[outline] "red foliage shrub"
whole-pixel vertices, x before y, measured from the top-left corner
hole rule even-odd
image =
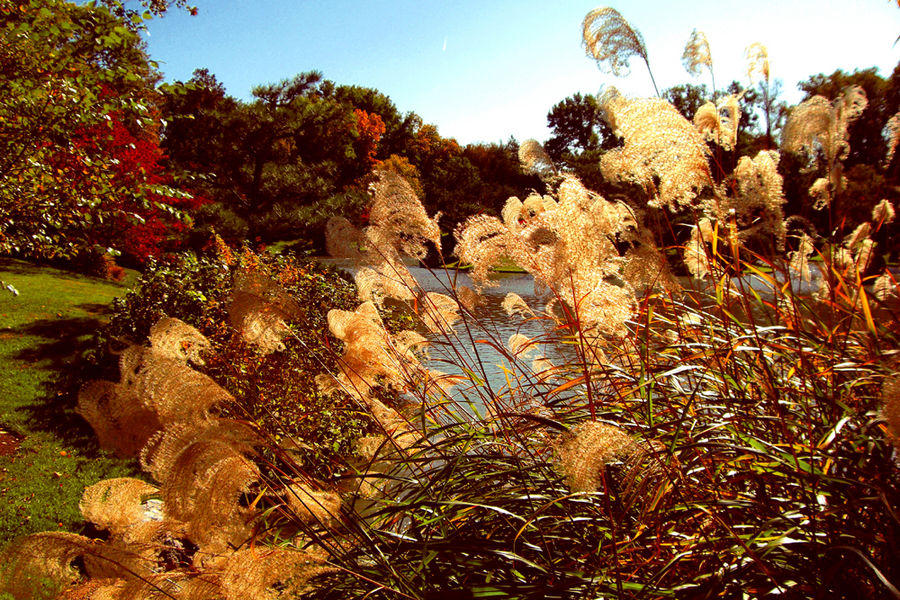
[[[90,189],[97,184],[83,164],[85,154],[106,157],[114,166],[104,184],[113,192],[108,205],[114,207],[113,217],[91,224],[92,242],[97,245],[116,247],[129,259],[143,265],[149,258],[180,249],[184,235],[191,225],[181,220],[171,209],[188,214],[210,201],[200,196],[170,194],[172,178],[161,166],[164,155],[154,131],[131,132],[119,115],[110,114],[108,123],[84,128],[74,137],[73,144],[77,150],[72,152],[60,151],[54,156],[53,168],[64,174],[74,188]],[[85,219],[91,220],[90,208],[86,205],[82,210]]]

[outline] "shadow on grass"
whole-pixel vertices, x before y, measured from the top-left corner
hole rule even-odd
[[[56,278],[65,279],[76,281],[104,281],[103,279],[69,270],[53,264],[37,263],[33,263],[16,259],[4,258],[0,258],[0,271],[7,273],[19,275],[32,275],[37,276],[46,275],[49,269],[53,269],[52,275]]]
[[[78,391],[81,385],[88,380],[103,377],[104,373],[86,360],[86,353],[94,348],[93,336],[104,323],[102,319],[91,317],[78,317],[59,319],[42,319],[12,330],[11,333],[38,338],[36,342],[14,356],[36,369],[44,370],[49,374],[41,387],[41,393],[31,405],[22,409],[29,417],[29,426],[35,431],[50,432],[64,442],[81,448],[93,454],[99,450],[94,432],[84,419],[75,412]],[[78,307],[93,313],[94,305],[83,305]],[[97,311],[109,309],[104,305],[96,305]]]

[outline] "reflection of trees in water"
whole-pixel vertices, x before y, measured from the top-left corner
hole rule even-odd
[[[535,313],[541,314],[552,296],[548,290],[536,294],[533,276],[523,273],[497,273],[493,277],[500,286],[482,289],[482,300],[474,309],[474,313],[464,312],[462,321],[454,326],[455,338],[433,333],[427,336],[432,343],[429,349],[430,366],[446,373],[462,374],[462,366],[478,365],[483,372],[478,373],[494,391],[506,387],[508,373],[504,368],[513,370],[520,376],[532,378],[531,360],[541,354],[558,366],[574,359],[575,352],[559,342],[558,332],[554,331],[555,324],[551,319],[509,316],[503,308],[502,303],[507,294],[514,293],[521,297]],[[410,271],[424,292],[438,292],[450,295],[452,281],[459,287],[474,287],[469,274],[412,267]],[[514,366],[510,365],[508,341],[515,334],[524,336],[537,342],[532,351],[519,354]],[[505,349],[502,354],[496,348]]]

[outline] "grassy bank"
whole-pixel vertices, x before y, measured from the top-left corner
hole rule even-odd
[[[0,295],[0,470],[0,545],[19,535],[48,530],[79,531],[84,521],[77,507],[83,488],[103,478],[133,473],[132,463],[109,457],[99,451],[92,431],[75,411],[74,367],[89,345],[92,333],[105,321],[112,298],[125,293],[135,273],[130,273],[123,283],[116,283],[63,270],[4,258],[0,263],[0,279],[19,290],[18,297],[5,290]]]

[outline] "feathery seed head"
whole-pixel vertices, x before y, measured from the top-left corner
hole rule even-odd
[[[318,523],[326,526],[339,518],[341,503],[341,499],[336,493],[316,490],[301,481],[289,484],[282,494],[288,507],[298,519],[307,523]]]
[[[120,533],[144,519],[143,499],[158,492],[158,488],[140,480],[126,477],[103,480],[85,488],[79,507],[84,518],[101,529],[105,529],[114,534]]]
[[[801,281],[807,282],[811,281],[811,274],[809,266],[809,257],[815,250],[812,240],[805,232],[802,236],[797,250],[790,253],[790,269],[800,275]]]
[[[864,273],[871,265],[875,257],[874,252],[876,244],[873,240],[866,238],[857,246],[857,250],[854,254],[854,262],[859,272]]]
[[[721,132],[721,122],[716,104],[709,100],[701,106],[696,112],[693,120],[693,124],[702,135],[708,140],[718,140]]]
[[[885,270],[885,272],[876,279],[873,285],[873,292],[876,298],[882,301],[884,301],[896,295],[898,291],[897,284],[889,270]]]
[[[737,193],[728,204],[729,208],[734,208],[739,219],[756,219],[761,208],[763,216],[759,225],[769,233],[775,236],[777,248],[783,252],[786,240],[783,206],[785,202],[783,191],[783,179],[777,169],[780,157],[776,151],[760,151],[754,159],[746,156],[740,158],[733,174],[736,183]]]
[[[887,151],[885,160],[885,164],[890,164],[895,153],[897,147],[900,142],[900,111],[887,120],[884,131],[887,142]]]
[[[832,102],[822,96],[814,96],[791,110],[784,128],[782,145],[787,151],[796,152],[805,151],[812,167],[817,164],[819,148],[824,155],[825,163],[830,172],[829,177],[834,185],[840,185],[837,163],[845,159],[849,152],[849,125],[860,116],[867,105],[866,92],[859,86],[850,86],[845,88],[841,96]],[[821,183],[817,191],[824,200],[816,202],[818,206],[830,200],[831,190],[824,190],[828,195],[823,194]]]
[[[635,56],[642,58],[646,63],[648,59],[646,46],[641,34],[630,25],[618,11],[609,7],[602,7],[590,11],[583,20],[583,41],[587,54],[597,62],[599,68],[618,77],[627,76],[630,72],[630,59]]]
[[[873,208],[872,215],[872,222],[876,224],[876,227],[893,222],[895,218],[895,210],[892,204],[887,199],[883,199]]]
[[[370,228],[379,229],[379,242],[377,248],[389,247],[409,256],[419,259],[424,259],[427,252],[424,242],[431,242],[439,252],[441,248],[440,231],[437,222],[439,214],[433,220],[429,218],[416,193],[405,179],[392,171],[378,171],[378,181],[373,185],[374,200],[369,213]]]
[[[520,144],[518,152],[518,157],[524,171],[536,174],[544,181],[550,181],[556,173],[556,168],[543,146],[537,140],[531,139],[527,139]]]
[[[517,314],[526,318],[533,317],[534,313],[524,300],[518,294],[512,293],[508,293],[502,302],[501,306],[508,316],[512,316]]]
[[[710,48],[704,32],[694,29],[685,47],[682,59],[682,63],[689,74],[696,77],[700,72],[701,67],[706,67],[711,73],[713,68]]]
[[[556,465],[560,472],[565,476],[568,487],[574,491],[588,492],[597,491],[603,480],[601,472],[609,462],[625,457],[635,450],[635,443],[630,436],[618,427],[594,421],[588,421],[578,425],[558,439],[555,448],[557,458]]]
[[[359,259],[363,256],[364,244],[364,237],[361,231],[354,226],[344,217],[334,216],[328,219],[325,232],[326,238],[326,248],[329,255],[334,257]]]
[[[458,302],[463,308],[471,313],[473,313],[476,307],[481,303],[483,299],[477,292],[466,286],[458,286],[456,289],[456,295]]]
[[[867,222],[864,222],[855,228],[853,232],[846,237],[843,242],[844,246],[852,251],[857,249],[860,244],[865,240],[869,239],[871,232],[871,224]]]
[[[758,42],[754,42],[745,49],[745,58],[747,59],[748,69],[747,73],[752,85],[760,81],[768,82],[770,79],[770,67],[768,53],[766,46]]]
[[[482,286],[497,286],[488,279],[489,269],[498,262],[501,256],[508,253],[510,246],[514,243],[509,229],[499,220],[495,217],[484,215],[476,215],[469,218],[460,226],[456,230],[454,234],[457,240],[456,253],[462,262],[473,265],[472,277],[475,282]]]
[[[700,132],[669,103],[661,99],[628,99],[614,95],[603,107],[617,136],[624,138],[624,147],[608,151],[601,159],[601,171],[607,179],[631,181],[645,188],[651,196],[649,206],[665,206],[674,211],[683,206],[690,206],[701,190],[713,183],[707,160],[709,151]]]
[[[204,364],[201,354],[210,349],[210,341],[195,328],[178,319],[169,317],[164,317],[151,327],[149,335],[149,341],[152,348],[171,357],[200,365]]]
[[[520,333],[515,333],[509,337],[507,345],[510,350],[516,358],[525,358],[532,352],[535,350],[535,345],[532,339]]]

